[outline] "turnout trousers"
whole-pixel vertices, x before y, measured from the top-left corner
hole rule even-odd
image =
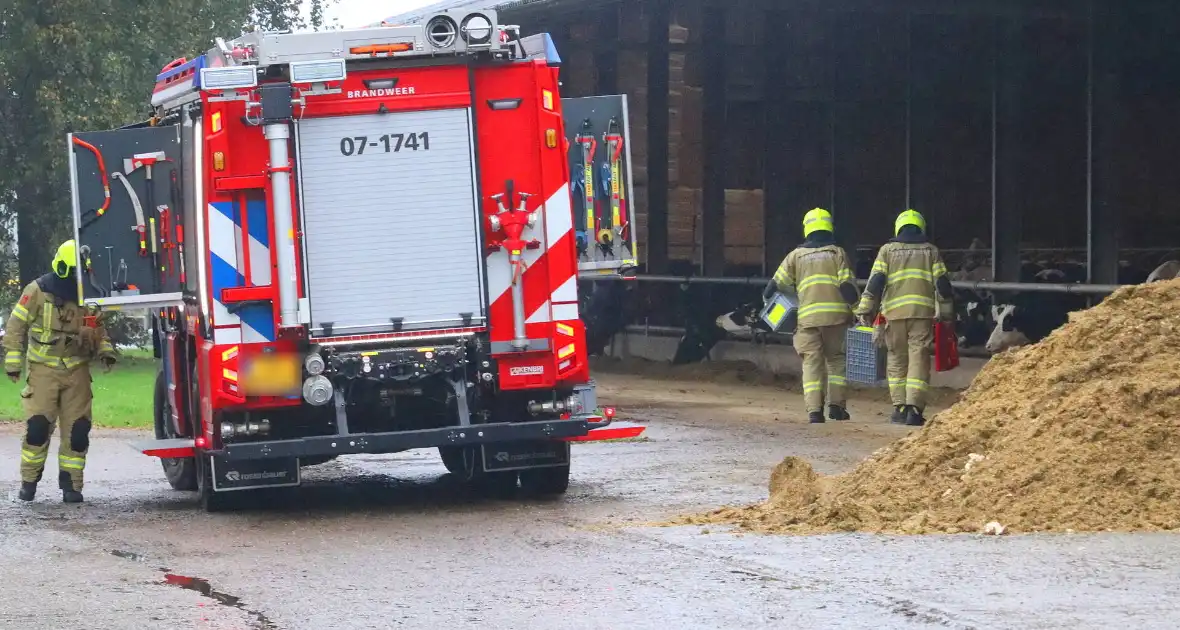
[[[825,387],[827,392],[826,401],[829,405],[846,406],[846,336],[848,328],[847,323],[841,325],[798,328],[793,337],[793,344],[802,361],[802,375],[805,405],[808,413],[822,412],[825,401]]]
[[[889,387],[892,402],[895,407],[908,405],[916,407],[920,411],[924,410],[930,376],[933,345],[933,319],[917,318],[915,319],[887,320],[885,334],[887,353],[887,371]]]
[[[27,418],[27,426],[22,447],[20,468],[22,481],[35,483],[40,481],[44,470],[55,426],[60,426],[58,453],[59,483],[61,489],[81,491],[83,486],[83,474],[88,450],[92,408],[92,382],[89,365],[83,365],[68,369],[30,363],[26,385],[21,395]]]

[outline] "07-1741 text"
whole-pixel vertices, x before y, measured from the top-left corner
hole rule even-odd
[[[400,152],[404,150],[420,151],[419,150],[430,150],[430,140],[428,132],[412,133],[399,133],[383,135],[372,139],[366,136],[350,137],[342,138],[340,142],[340,150],[343,156],[363,155],[369,149],[379,152]]]

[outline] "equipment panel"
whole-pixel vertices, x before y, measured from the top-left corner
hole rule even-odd
[[[133,309],[162,307],[181,303],[184,268],[183,220],[179,128],[172,126],[138,128],[71,134],[67,137],[75,235],[80,251],[89,251],[89,267],[79,266],[79,280],[87,303]]]
[[[569,149],[571,193],[578,247],[579,272],[603,274],[623,273],[637,266],[637,248],[634,237],[634,197],[630,150],[630,133],[626,95],[600,96],[562,99],[563,118]]]
[[[468,108],[448,109],[308,119],[298,122],[298,158],[307,282],[312,334],[317,336],[440,329],[484,324],[486,318],[479,215],[475,189],[472,132]]]

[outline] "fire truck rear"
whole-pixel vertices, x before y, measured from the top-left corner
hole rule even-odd
[[[612,425],[613,408],[600,408],[589,373],[585,333],[578,311],[579,266],[556,54],[546,34],[521,39],[517,27],[498,25],[496,11],[457,11],[429,16],[420,23],[318,33],[254,32],[217,45],[200,57],[173,61],[157,78],[151,121],[116,130],[71,136],[76,238],[90,250],[78,277],[90,304],[150,311],[160,369],[155,389],[156,438],[139,449],[160,459],[173,488],[198,491],[205,509],[220,509],[236,491],[299,485],[301,468],[348,454],[371,454],[437,447],[448,471],[487,490],[553,496],[567,490],[571,441],[637,436],[642,427]]]

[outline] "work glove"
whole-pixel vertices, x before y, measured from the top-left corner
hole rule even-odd
[[[14,373],[8,372],[7,376],[12,383],[18,383],[20,379],[20,373]]]
[[[103,374],[109,374],[112,370],[115,364],[116,360],[112,357],[106,356],[108,357],[102,357],[101,361],[103,365]]]
[[[948,301],[940,301],[938,311],[938,319],[945,323],[953,322],[955,318],[954,307],[952,302]]]
[[[875,317],[876,305],[875,300],[866,297],[861,299],[857,306],[855,307],[853,312],[859,324],[863,326],[871,326]]]

